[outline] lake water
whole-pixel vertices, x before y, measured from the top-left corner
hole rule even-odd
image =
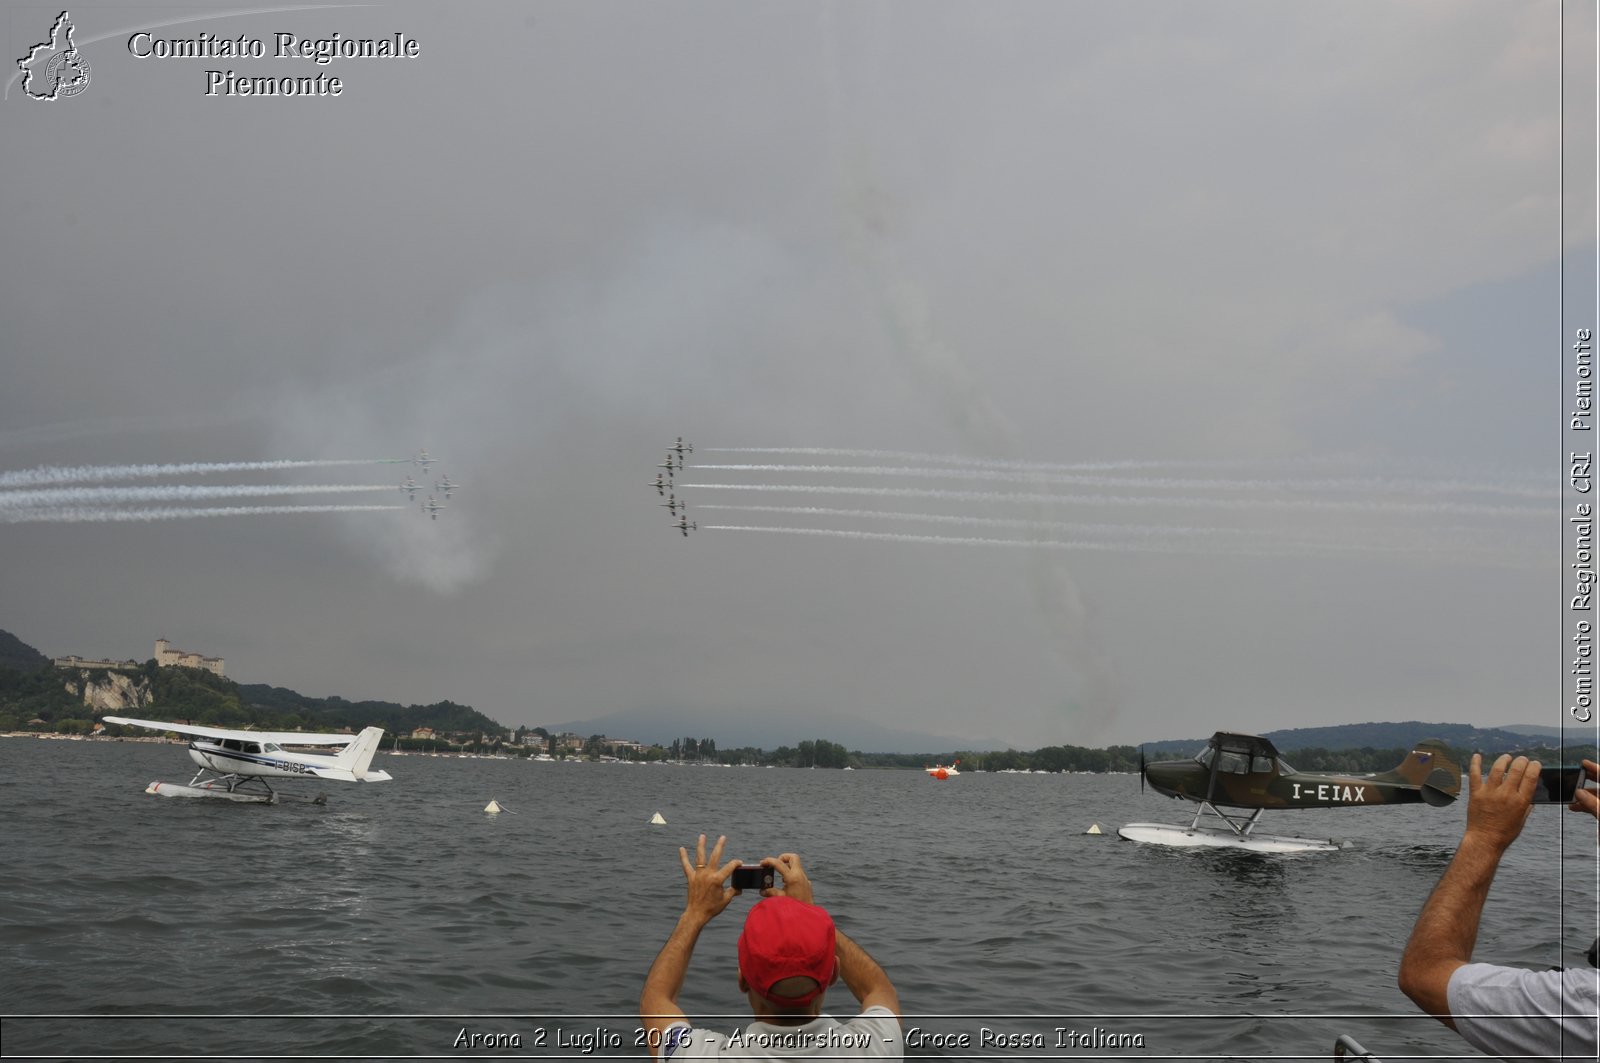
[[[0,872],[0,1041],[7,1056],[91,1057],[637,1058],[635,1009],[643,977],[681,909],[684,888],[676,850],[702,832],[728,835],[730,858],[800,852],[823,905],[889,972],[912,1026],[928,1035],[911,1055],[1042,1058],[1326,1059],[1341,1032],[1383,1056],[1474,1057],[1454,1034],[1417,1012],[1395,987],[1397,963],[1413,919],[1460,838],[1466,804],[1268,813],[1263,830],[1349,840],[1340,852],[1286,856],[1166,850],[1118,840],[1114,827],[1129,821],[1186,821],[1191,806],[1141,792],[1137,776],[966,774],[940,782],[915,771],[735,769],[380,756],[393,783],[327,786],[328,804],[260,806],[146,796],[150,780],[187,782],[191,764],[180,745],[0,739],[4,860]],[[1578,964],[1596,934],[1595,822],[1544,806],[1503,863],[1485,913],[1476,956],[1535,967]],[[748,898],[739,898],[702,934],[680,1003],[700,1024],[733,1030],[745,1012],[735,981],[735,940]],[[453,1049],[461,1031],[518,1037],[522,1048]],[[831,1013],[848,1013],[853,1002],[841,984],[829,994]],[[934,1036],[969,1039],[970,1047],[937,1047]],[[492,796],[511,812],[494,817],[481,811]],[[1043,1045],[982,1043],[984,1033]],[[1109,1036],[1143,1045],[1106,1048]]]

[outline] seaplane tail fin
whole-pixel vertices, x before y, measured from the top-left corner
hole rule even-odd
[[[1430,739],[1418,742],[1398,767],[1375,777],[1379,781],[1407,784],[1419,787],[1423,801],[1438,808],[1452,803],[1461,791],[1461,770],[1447,746],[1442,741]]]
[[[349,773],[354,781],[385,781],[391,779],[387,772],[369,770],[369,766],[380,745],[384,733],[383,729],[375,726],[366,728],[349,744],[334,757],[333,767]]]

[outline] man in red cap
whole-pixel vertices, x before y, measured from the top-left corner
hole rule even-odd
[[[760,863],[782,875],[783,886],[767,889],[748,915],[738,945],[738,984],[748,999],[756,1021],[727,1036],[692,1027],[676,1002],[700,931],[740,892],[727,884],[740,860],[720,863],[726,838],[719,838],[707,859],[705,835],[699,837],[694,862],[683,847],[679,851],[688,886],[687,906],[648,973],[640,1000],[641,1019],[654,1059],[703,1059],[902,1058],[903,1050],[898,996],[885,973],[869,955],[836,927],[826,911],[812,903],[812,887],[795,853],[765,858]],[[822,1012],[824,995],[831,984],[840,977],[861,1005],[861,1014],[843,1024]]]

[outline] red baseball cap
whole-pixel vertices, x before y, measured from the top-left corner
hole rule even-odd
[[[747,984],[761,996],[781,1006],[801,1006],[813,1000],[829,986],[834,976],[836,940],[834,922],[822,907],[806,904],[786,895],[763,898],[750,910],[738,943],[739,969]],[[771,990],[776,983],[791,977],[808,977],[817,983],[817,989],[794,997],[775,994]]]

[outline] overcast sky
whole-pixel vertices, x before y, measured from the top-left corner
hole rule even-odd
[[[670,741],[686,713],[721,743],[845,734],[845,719],[971,743],[1080,745],[1375,720],[1559,724],[1563,714],[1561,284],[1592,293],[1593,172],[1562,196],[1561,158],[1593,159],[1593,6],[1568,5],[1569,113],[1562,129],[1560,6],[1554,0],[862,3],[698,1],[72,8],[89,84],[73,97],[33,101],[13,73],[0,108],[7,162],[0,193],[0,474],[45,466],[405,458],[425,446],[440,465],[370,464],[182,475],[72,486],[378,484],[384,490],[196,501],[120,500],[121,507],[394,505],[398,510],[106,520],[107,496],[0,497],[0,625],[49,654],[148,658],[155,638],[227,660],[230,676],[326,696],[468,703],[513,727],[650,712],[662,725],[622,737]],[[277,34],[416,39],[415,59],[275,59]],[[207,97],[207,69],[251,77],[340,77],[340,97]],[[265,58],[136,58],[128,43],[140,29],[155,39],[261,38]],[[684,538],[648,483],[678,435],[696,446],[673,484],[700,528]],[[59,7],[8,5],[7,57],[47,39]],[[465,485],[431,521],[396,486],[443,473]]]

